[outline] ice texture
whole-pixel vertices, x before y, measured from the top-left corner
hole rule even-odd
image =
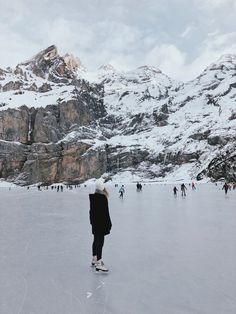
[[[109,274],[97,274],[90,265],[92,236],[89,221],[89,207],[88,194],[93,191],[93,185],[71,190],[66,189],[63,193],[50,190],[39,191],[35,188],[11,188],[0,188],[0,314],[142,314],[146,313],[177,314],[236,314],[236,191],[229,191],[227,197],[221,189],[221,185],[205,184],[197,185],[197,190],[193,192],[188,185],[187,196],[182,198],[179,191],[177,198],[173,198],[172,185],[145,184],[142,192],[137,193],[135,185],[125,185],[124,200],[118,198],[118,188],[108,184],[110,213],[113,225],[110,235],[106,236],[103,257],[105,264],[110,270]]]

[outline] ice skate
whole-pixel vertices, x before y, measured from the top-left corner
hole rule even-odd
[[[106,268],[102,260],[99,260],[97,263],[96,267],[96,271],[99,272],[108,272],[109,271],[108,268]]]
[[[97,265],[98,261],[97,260],[97,256],[93,256],[91,264],[91,267],[95,267]]]

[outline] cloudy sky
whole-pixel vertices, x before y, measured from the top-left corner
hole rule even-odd
[[[41,50],[52,44],[57,46],[61,54],[70,52],[78,56],[88,69],[93,70],[103,64],[111,63],[117,68],[123,70],[132,69],[141,65],[150,65],[158,67],[164,72],[174,78],[185,81],[193,78],[199,74],[205,67],[225,53],[236,53],[236,0],[94,0],[9,0],[0,0],[0,41],[1,45],[0,54],[0,67],[12,66],[27,59]]]

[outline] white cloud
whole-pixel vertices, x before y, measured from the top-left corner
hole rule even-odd
[[[39,36],[43,46],[54,44],[61,50],[66,50],[70,49],[75,50],[78,44],[85,49],[92,46],[94,33],[91,27],[89,29],[85,24],[74,21],[70,21],[62,17],[60,17],[50,21],[44,21],[41,26],[38,32],[38,36]]]
[[[192,32],[193,28],[192,26],[187,26],[184,30],[180,35],[181,37],[185,38]]]
[[[235,2],[234,0],[194,0],[195,4],[200,6],[200,8],[204,9],[208,9],[212,10],[213,9],[217,9],[223,6],[230,5],[234,6]]]
[[[236,32],[231,33],[227,34],[220,34],[216,32],[209,35],[204,41],[201,45],[201,49],[199,49],[199,54],[196,58],[189,62],[187,62],[186,54],[175,46],[171,44],[165,44],[155,47],[147,54],[146,59],[146,63],[152,65],[159,67],[163,72],[172,77],[178,80],[186,81],[194,78],[200,74],[207,66],[214,62],[218,59],[224,54],[236,54]]]
[[[178,79],[179,74],[184,66],[185,62],[185,55],[175,46],[171,44],[164,44],[159,46],[155,46],[147,55],[145,60],[147,65],[148,64],[153,65],[158,67],[165,73],[173,76]]]
[[[214,62],[218,59],[224,54],[236,54],[236,32],[232,32],[234,33],[221,34],[217,34],[217,33],[213,35],[211,33],[210,37],[205,40],[202,45],[202,50],[200,54],[188,67],[190,70],[190,77],[193,77],[200,73],[205,67]]]
[[[236,8],[234,0],[172,0],[168,1],[160,0],[148,0],[144,2],[136,0],[118,0],[114,1],[104,0],[94,0],[90,1],[82,0],[59,0],[55,2],[48,0],[43,0],[39,2],[27,0],[14,0],[8,1],[0,0],[1,9],[0,32],[0,42],[2,43],[0,53],[0,67],[12,65],[27,59],[32,55],[52,44],[56,44],[62,54],[69,52],[76,54],[85,66],[93,70],[102,64],[111,62],[119,69],[130,69],[145,64],[158,66],[162,71],[175,78],[184,80],[192,78],[197,75],[210,63],[219,58],[222,53],[236,53],[235,44],[235,33],[231,33],[236,29],[235,12]]]

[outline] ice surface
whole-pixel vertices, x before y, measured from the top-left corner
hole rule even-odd
[[[92,237],[89,223],[88,212],[89,208],[88,193],[92,191],[92,186],[58,192],[49,190],[40,192],[33,188],[28,191],[24,188],[0,188],[0,314],[11,314],[129,314],[157,313],[164,314],[189,314],[194,313],[211,314],[236,314],[236,191],[230,191],[226,197],[220,187],[210,184],[197,185],[197,190],[193,191],[188,187],[186,198],[172,196],[172,185],[144,185],[143,192],[137,193],[134,185],[125,186],[126,191],[123,200],[118,198],[118,190],[110,185],[110,210],[113,226],[111,234],[106,237],[103,257],[105,264],[111,269],[109,274],[96,274],[90,266]]]

